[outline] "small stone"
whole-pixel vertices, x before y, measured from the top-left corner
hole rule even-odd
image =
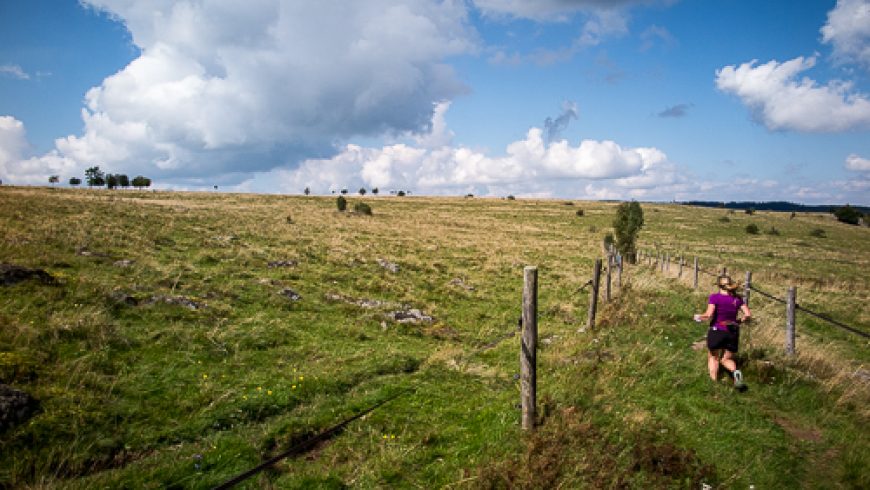
[[[300,295],[291,289],[287,288],[281,290],[279,294],[288,298],[292,301],[298,301],[302,299],[301,295]]]
[[[385,269],[394,274],[399,272],[399,265],[396,264],[383,259],[377,259],[378,265]]]
[[[291,267],[295,267],[297,264],[297,262],[293,260],[280,260],[276,261],[272,261],[267,263],[268,268]]]
[[[117,267],[123,267],[121,268],[129,267],[133,265],[134,261],[129,259],[123,259],[114,262],[113,265]]]

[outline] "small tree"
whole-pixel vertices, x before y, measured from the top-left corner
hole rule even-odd
[[[347,206],[347,200],[342,196],[338,196],[336,200],[336,203],[338,211],[342,212],[346,210]]]
[[[346,195],[348,193],[348,189],[344,188],[345,189],[341,189],[340,193],[343,195]]]
[[[114,174],[108,174],[106,177],[106,184],[108,189],[113,189],[117,187],[119,183],[118,180],[118,175]]]
[[[615,245],[620,254],[624,257],[628,259],[630,263],[635,263],[636,259],[636,239],[644,223],[643,212],[639,203],[635,201],[624,202],[619,205],[613,224],[616,238]]]
[[[404,197],[406,195],[404,190],[399,190],[396,195],[399,197]]]
[[[125,174],[121,174],[117,176],[118,182],[118,186],[124,188],[126,188],[130,186],[130,181],[129,177]]]
[[[77,186],[81,184],[82,180],[80,178],[76,177],[71,177],[69,180],[69,185],[73,186]]]
[[[53,186],[59,182],[59,180],[60,180],[58,175],[51,175],[48,180],[49,183]]]
[[[306,187],[304,190],[304,194],[307,196],[309,196],[311,191],[309,187]]]
[[[358,192],[360,196],[364,196],[366,193],[366,189],[364,188],[360,188]]]
[[[848,205],[835,209],[833,213],[838,221],[845,223],[854,225],[858,225],[863,214],[854,208],[847,204]]]
[[[151,184],[151,180],[148,178],[140,175],[132,178],[132,184],[134,188],[140,189],[144,187],[149,187]]]
[[[105,174],[100,170],[99,166],[95,166],[88,168],[85,172],[85,178],[87,183],[90,188],[95,186],[100,187],[106,184],[105,179]]]
[[[380,190],[377,187],[373,188],[372,191],[371,191],[373,195],[378,195],[379,191]]]

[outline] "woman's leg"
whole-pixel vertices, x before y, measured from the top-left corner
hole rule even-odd
[[[734,353],[730,351],[725,350],[724,354],[721,360],[721,364],[729,371],[732,373],[737,369],[736,364],[733,357]]]
[[[708,371],[710,376],[713,381],[717,381],[718,377],[719,363],[719,357],[721,354],[721,350],[717,349],[718,350],[708,350]]]

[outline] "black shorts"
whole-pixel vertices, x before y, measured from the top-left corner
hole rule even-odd
[[[709,350],[715,350],[724,349],[733,353],[738,352],[739,336],[739,330],[737,326],[731,326],[727,331],[715,329],[711,327],[708,331],[707,340],[707,345]]]

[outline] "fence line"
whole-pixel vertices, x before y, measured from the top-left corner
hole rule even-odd
[[[747,290],[757,293],[767,298],[789,306],[787,313],[790,314],[795,310],[799,310],[817,318],[825,321],[842,329],[861,336],[865,338],[870,338],[870,334],[854,327],[847,325],[828,316],[813,311],[801,306],[795,301],[793,305],[789,303],[788,299],[783,299],[759,289],[753,284],[747,284]],[[695,258],[695,267],[696,273],[701,272],[713,277],[718,277],[719,273],[712,272],[699,267],[697,255]],[[697,288],[697,279],[693,287]],[[723,273],[728,269],[723,267]],[[649,253],[644,255],[652,257]]]

